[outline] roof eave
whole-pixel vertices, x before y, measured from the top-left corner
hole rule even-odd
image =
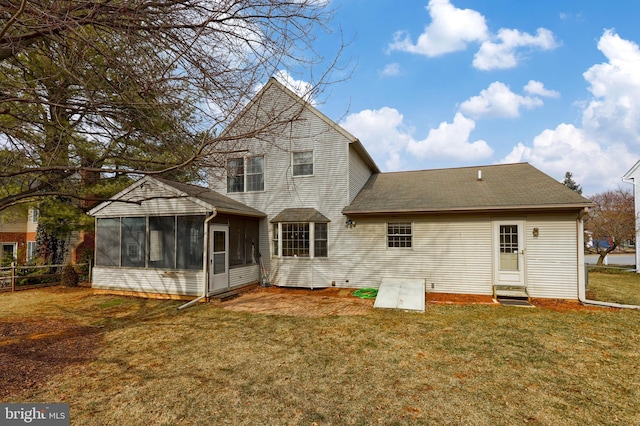
[[[350,210],[347,208],[343,209],[343,214],[349,216],[367,216],[397,214],[423,214],[454,213],[502,212],[525,211],[565,211],[569,210],[576,211],[580,211],[585,208],[592,207],[594,203],[582,203],[580,204],[566,204],[544,205],[529,205],[507,206],[462,207],[423,209],[407,209],[385,210]]]

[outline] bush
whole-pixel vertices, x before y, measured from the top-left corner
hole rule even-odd
[[[62,270],[61,279],[61,285],[68,287],[76,287],[79,283],[79,279],[78,275],[75,270],[74,266],[70,264],[66,264]]]

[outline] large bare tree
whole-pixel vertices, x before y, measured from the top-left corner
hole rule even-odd
[[[597,264],[602,265],[605,257],[626,241],[632,240],[635,236],[635,226],[634,197],[631,190],[620,188],[613,190],[609,190],[595,195],[589,198],[596,206],[591,207],[589,215],[585,222],[585,229],[590,232],[593,240],[594,248],[599,255]]]
[[[0,0],[0,211],[11,206],[49,198],[86,209],[87,202],[108,198],[121,184],[119,180],[148,173],[193,178],[205,167],[223,167],[224,154],[233,149],[233,141],[246,139],[281,127],[284,121],[295,120],[296,114],[272,112],[267,121],[233,134],[221,132],[254,95],[257,87],[280,69],[298,70],[315,83],[308,88],[307,97],[320,91],[337,62],[342,46],[338,44],[329,61],[314,49],[315,37],[326,32],[331,13],[323,0],[104,0],[98,1]]]

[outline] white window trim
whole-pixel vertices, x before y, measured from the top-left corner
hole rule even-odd
[[[265,192],[267,187],[266,180],[266,155],[249,155],[242,157],[229,157],[227,160],[226,170],[227,176],[227,181],[226,192],[230,194],[254,193]],[[263,158],[263,170],[262,174],[263,178],[263,190],[248,190],[248,158]],[[229,177],[229,171],[228,164],[230,160],[239,160],[242,159],[243,163],[243,191],[229,191],[229,186],[228,181]]]
[[[329,227],[327,223],[327,256],[315,257],[315,222],[280,222],[275,225],[277,225],[277,232],[275,229],[274,231],[277,235],[275,237],[278,243],[278,253],[273,254],[274,257],[278,257],[284,259],[329,259]],[[303,223],[309,225],[309,257],[289,256],[283,256],[282,225],[284,223]],[[272,243],[273,245],[273,238]]]
[[[413,221],[406,221],[399,220],[395,221],[387,221],[385,225],[385,242],[387,250],[414,250],[415,242],[415,225]],[[411,247],[389,247],[389,224],[403,224],[408,223],[411,228],[411,234],[409,234],[411,238]]]
[[[291,173],[292,177],[297,178],[311,177],[315,175],[315,152],[312,148],[308,150],[300,150],[292,151],[291,154]],[[308,153],[306,152],[310,152],[312,157],[312,161],[311,163],[312,169],[312,173],[310,174],[306,174],[298,175],[294,173],[294,168],[296,164],[294,164],[294,156],[295,154],[304,153]],[[309,163],[305,163],[303,164],[307,164]]]

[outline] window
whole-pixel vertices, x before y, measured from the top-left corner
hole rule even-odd
[[[247,167],[246,180],[247,186],[246,184],[247,191],[264,191],[264,157],[251,157],[246,159]]]
[[[227,169],[227,192],[231,193],[236,192],[241,192],[264,191],[264,156],[255,156],[257,157],[236,158],[228,160]]]
[[[177,219],[177,262],[177,269],[202,270],[203,266],[204,238],[204,216],[179,216]]]
[[[294,152],[292,156],[293,176],[306,176],[313,175],[314,172],[313,167],[313,151],[304,151],[302,152]]]
[[[274,255],[285,257],[328,257],[328,240],[327,223],[276,223],[274,226],[274,236],[273,241]]]
[[[175,252],[175,238],[176,216],[165,216],[161,217],[149,217],[149,268],[175,268],[176,261]]]
[[[96,244],[95,248],[96,256],[96,266],[120,266],[120,218],[98,218],[96,222]]]
[[[29,261],[31,260],[35,257],[36,253],[36,242],[34,241],[27,241],[27,259],[25,260]]]
[[[230,159],[228,162],[227,172],[228,174],[228,186],[227,190],[229,193],[234,192],[244,192],[244,161],[243,157],[238,159]]]
[[[327,223],[314,223],[314,257],[327,257],[328,246],[327,227]]]
[[[30,218],[32,223],[36,223],[38,222],[39,214],[39,210],[35,208],[32,208],[30,212]]]
[[[388,248],[412,248],[412,226],[411,222],[389,222],[387,225],[387,230]]]
[[[146,233],[146,217],[131,217],[129,218],[122,218],[121,225],[121,266],[134,267],[141,267],[145,266]]]
[[[256,263],[257,259],[259,228],[259,220],[252,218],[229,216],[229,264],[230,268]]]
[[[137,267],[202,270],[203,264],[204,236],[204,216],[153,216],[149,217],[98,218],[96,222],[96,266]]]

